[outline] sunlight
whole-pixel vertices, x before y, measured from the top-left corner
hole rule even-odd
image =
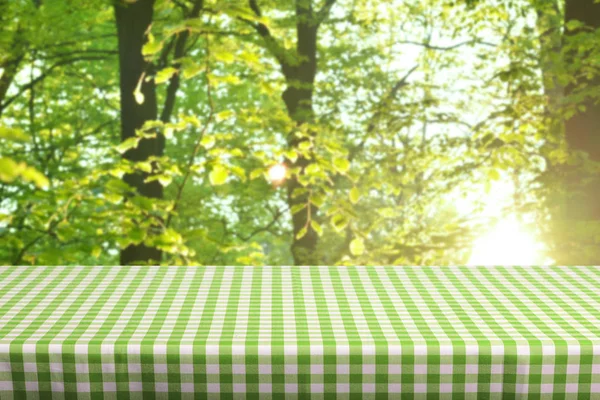
[[[285,180],[287,172],[287,167],[286,169],[285,165],[280,163],[281,164],[276,164],[270,167],[268,171],[269,180],[274,184],[279,184],[283,182]]]
[[[472,253],[467,265],[538,265],[544,263],[543,258],[543,245],[529,232],[524,229],[514,216],[501,221],[494,226],[492,230],[474,242]]]

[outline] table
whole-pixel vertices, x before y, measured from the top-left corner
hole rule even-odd
[[[0,267],[0,399],[25,398],[145,398],[308,398],[369,398],[525,398],[600,398],[600,267],[151,267]]]

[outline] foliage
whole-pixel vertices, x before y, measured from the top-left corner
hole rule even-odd
[[[112,5],[102,0],[53,2],[26,0],[4,4],[0,49],[0,90],[1,123],[0,128],[0,262],[12,264],[117,264],[119,249],[142,243],[162,250],[164,264],[293,264],[290,244],[313,232],[318,238],[318,258],[322,264],[452,264],[465,262],[472,239],[489,222],[480,218],[481,198],[469,202],[467,212],[458,205],[469,192],[484,195],[497,180],[516,179],[514,211],[538,221],[549,219],[548,199],[554,192],[548,165],[576,158],[565,146],[559,122],[580,111],[577,104],[600,92],[597,87],[581,87],[565,100],[552,103],[552,85],[565,86],[573,74],[598,74],[598,32],[583,31],[557,50],[548,31],[561,38],[560,14],[553,20],[537,1],[366,0],[226,1],[156,0],[153,24],[148,28],[142,53],[154,66],[141,79],[154,80],[161,108],[176,94],[173,111],[167,120],[148,121],[134,136],[120,143],[117,39]],[[281,98],[287,87],[304,87],[286,77],[283,66],[303,62],[297,51],[298,4],[309,4],[324,17],[318,32],[316,81],[310,90],[315,117],[298,123]],[[164,199],[146,199],[122,181],[123,175],[143,171],[164,187]],[[166,136],[166,154],[134,162],[120,156],[157,133]],[[288,194],[285,187],[269,182],[268,167],[281,162],[289,167],[287,180],[297,179],[301,186]],[[567,51],[577,51],[582,61],[574,66],[561,61]],[[294,231],[292,217],[303,213],[306,225]],[[137,103],[145,101],[139,89],[135,91]],[[303,168],[297,161],[309,160]]]

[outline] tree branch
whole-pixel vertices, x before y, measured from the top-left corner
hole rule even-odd
[[[64,207],[65,213],[64,217],[53,220],[60,210],[57,210],[49,219],[48,224],[48,228],[40,235],[36,237],[31,241],[24,246],[20,250],[12,261],[12,265],[17,265],[21,263],[23,258],[27,251],[46,235],[53,236],[54,232],[53,232],[60,222],[68,218],[77,207],[77,204],[74,208],[69,209],[71,202],[74,200],[75,196],[71,196],[67,201]]]
[[[53,70],[61,66],[68,65],[80,61],[104,60],[108,57],[96,56],[82,56],[64,60],[58,61],[52,65],[38,76],[30,81],[30,82],[20,87],[18,93],[9,98],[3,103],[0,106],[0,114],[13,102],[25,92],[43,80],[50,75]]]
[[[237,237],[242,241],[247,242],[255,236],[260,233],[269,231],[278,221],[281,216],[284,215],[284,211],[279,209],[273,213],[273,219],[266,225],[262,227],[257,228],[248,235],[247,236],[243,236],[239,234],[235,233],[233,234]]]
[[[166,220],[165,227],[168,228],[172,220],[172,218],[181,200],[184,188],[191,173],[194,161],[201,147],[201,143],[205,133],[206,133],[215,113],[210,80],[210,43],[207,35],[206,40],[206,60],[205,71],[206,81],[206,90],[209,108],[209,114],[203,128],[198,137],[194,148],[188,160],[185,174],[182,182],[179,186],[173,206],[173,207]]]
[[[466,41],[460,42],[452,45],[446,46],[441,46],[433,45],[428,42],[422,42],[407,40],[400,40],[395,43],[402,44],[407,44],[424,47],[424,48],[434,50],[441,50],[443,51],[456,49],[466,45],[473,44],[479,44],[492,47],[497,47],[497,45],[495,44],[477,39],[474,39]]]
[[[384,111],[384,107],[396,97],[399,90],[407,85],[407,82],[409,78],[419,65],[418,64],[413,67],[400,79],[396,83],[391,89],[386,96],[382,98],[378,104],[375,112],[371,118],[366,131],[366,135],[359,145],[351,149],[347,160],[352,161],[356,156],[364,147],[368,136],[373,133],[381,116]]]
[[[319,25],[328,17],[333,6],[336,2],[338,0],[326,0],[324,5],[322,7],[317,13],[316,20],[317,18],[317,25]]]
[[[171,77],[167,90],[165,102],[161,113],[160,120],[165,123],[169,122],[175,103],[177,91],[180,85],[180,77],[179,73],[177,73]],[[180,33],[175,43],[174,59],[177,60],[184,56],[186,52],[185,46],[190,34],[189,30],[186,30]],[[194,4],[194,6],[189,15],[188,18],[197,18],[204,5],[204,0],[197,0]],[[177,62],[174,66],[177,70],[181,67],[181,63]]]
[[[286,59],[286,50],[276,39],[272,34],[269,28],[263,22],[255,22],[241,17],[240,20],[253,27],[262,38],[268,51],[277,59],[285,74],[286,74],[290,67],[288,62]],[[262,13],[258,5],[257,0],[249,0],[249,7],[258,18],[262,17]]]

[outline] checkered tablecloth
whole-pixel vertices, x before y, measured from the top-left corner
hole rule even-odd
[[[347,398],[561,398],[600,399],[600,267],[0,267],[0,398],[80,399],[245,398]]]

